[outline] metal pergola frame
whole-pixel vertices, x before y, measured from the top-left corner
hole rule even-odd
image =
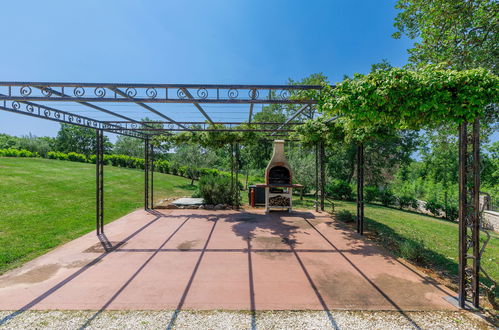
[[[303,123],[294,121],[302,112],[316,105],[316,100],[309,98],[300,98],[299,91],[320,90],[323,86],[315,85],[239,85],[217,84],[152,84],[41,82],[0,82],[0,110],[33,117],[95,129],[97,145],[96,152],[96,235],[104,235],[104,136],[104,132],[134,137],[144,141],[144,206],[146,210],[153,208],[154,185],[154,149],[150,141],[155,135],[183,131],[250,131],[265,132],[268,140],[277,138],[286,139],[296,126]],[[480,216],[479,203],[480,174],[479,167],[479,123],[477,119],[470,130],[468,123],[460,125],[459,134],[459,306],[465,309],[467,297],[471,297],[474,307],[479,308],[479,280],[480,260],[483,249],[479,245]],[[302,105],[299,109],[282,123],[253,122],[254,104]],[[204,108],[204,104],[248,104],[248,120],[242,128],[242,122],[214,121]],[[201,122],[180,122],[153,107],[162,103],[192,104],[207,121]],[[360,144],[357,149],[357,232],[362,235],[364,230],[364,202],[363,197],[364,175],[364,147]],[[316,206],[324,211],[325,185],[325,146],[321,141],[316,148]],[[146,114],[158,115],[162,120],[142,122],[118,111],[106,109],[106,103],[128,104],[146,110]],[[112,120],[99,120],[94,117],[84,116],[64,106],[69,103],[82,106],[112,117]],[[231,145],[231,190],[237,180],[238,170],[234,179],[234,145]],[[60,104],[64,109],[45,104],[46,102]]]

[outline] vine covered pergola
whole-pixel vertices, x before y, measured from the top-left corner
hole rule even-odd
[[[96,235],[102,235],[104,230],[104,132],[129,136],[144,140],[144,209],[153,209],[154,176],[154,153],[153,142],[158,135],[175,140],[176,132],[195,132],[218,133],[227,136],[233,134],[257,132],[267,139],[298,139],[301,143],[316,147],[318,189],[320,193],[320,206],[324,211],[324,151],[329,141],[341,139],[357,143],[357,232],[363,235],[364,225],[364,163],[363,144],[372,139],[380,139],[394,131],[404,129],[423,129],[449,123],[457,125],[459,137],[459,306],[466,308],[466,300],[470,299],[475,307],[479,307],[480,271],[486,275],[479,265],[484,246],[480,247],[480,206],[479,202],[480,184],[480,118],[495,110],[498,99],[498,78],[484,70],[453,71],[430,67],[415,71],[396,68],[364,75],[358,75],[335,86],[325,85],[250,85],[79,83],[35,82],[0,82],[0,110],[32,117],[96,129]],[[294,113],[282,123],[253,122],[255,106],[270,104],[296,105]],[[214,120],[207,105],[230,104],[247,110],[247,121]],[[191,104],[202,117],[202,121],[178,121],[163,107],[167,104]],[[305,110],[316,107],[320,114],[317,118],[303,123],[295,121]],[[145,122],[133,117],[124,109],[133,109],[143,117],[152,116],[159,119]]]

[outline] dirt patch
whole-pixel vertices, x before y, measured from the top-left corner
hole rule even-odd
[[[106,243],[106,247],[105,249],[101,242],[95,244],[83,251],[83,253],[103,253],[111,251],[124,246],[128,243],[125,242],[115,241],[111,241]]]
[[[317,278],[317,285],[319,292],[333,302],[340,302],[347,307],[355,306],[357,307],[361,304],[366,306],[377,305],[384,299],[370,289],[371,287],[361,276],[351,272],[341,271],[327,273]]]
[[[199,240],[191,240],[189,241],[185,241],[177,246],[177,250],[178,249],[182,251],[188,251],[195,247],[195,246]]]
[[[48,279],[57,272],[60,267],[58,264],[49,264],[47,265],[43,265],[30,270],[24,273],[7,276],[1,279],[0,280],[0,287],[6,287],[12,285],[23,283],[35,283],[42,282]]]
[[[66,268],[81,268],[87,265],[93,261],[95,259],[85,259],[83,260],[77,260],[70,263],[64,266]],[[100,262],[101,260],[97,261]]]
[[[401,305],[409,305],[412,307],[419,307],[423,308],[432,304],[427,294],[435,293],[430,284],[422,282],[416,282],[393,276],[389,274],[382,274],[373,279],[373,282],[389,297],[396,301],[401,301]]]

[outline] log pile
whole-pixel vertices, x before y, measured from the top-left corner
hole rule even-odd
[[[274,197],[270,197],[269,200],[269,206],[290,206],[290,198],[282,196],[276,196]]]

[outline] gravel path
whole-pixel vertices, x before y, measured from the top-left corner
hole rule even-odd
[[[254,315],[249,312],[227,311],[182,311],[175,315],[172,311],[107,311],[97,314],[91,311],[27,311],[10,318],[11,312],[5,311],[0,311],[0,329],[78,329],[82,328],[91,329],[166,329],[176,316],[172,329],[336,329],[465,329],[495,329],[479,318],[464,312],[409,312],[405,313],[377,311],[373,312],[333,311],[327,313],[320,311],[278,311],[258,312]]]

